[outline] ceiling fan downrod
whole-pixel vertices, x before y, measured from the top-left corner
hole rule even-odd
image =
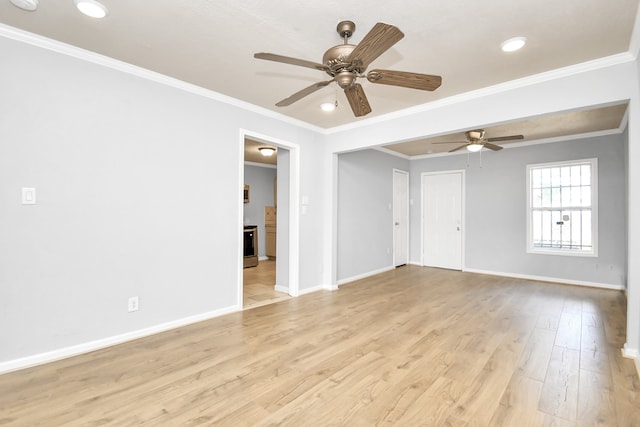
[[[338,33],[343,39],[345,45],[348,44],[348,40],[352,35],[355,31],[356,26],[354,22],[346,20],[348,21],[343,21],[339,22],[336,29]]]

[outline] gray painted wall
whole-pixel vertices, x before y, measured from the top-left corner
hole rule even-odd
[[[257,112],[18,41],[0,38],[3,63],[0,72],[0,269],[0,363],[121,336],[176,321],[237,308],[241,249],[242,197],[240,128],[299,145],[301,161],[300,188],[321,206],[323,193],[317,190],[316,177],[322,175],[322,165],[315,163],[319,151],[315,132]],[[322,221],[300,223],[300,231],[308,237],[300,243],[300,262],[323,264],[322,251],[317,249],[322,239]],[[21,187],[36,187],[38,205],[21,205]],[[305,270],[301,288],[321,285],[322,275]],[[127,313],[127,298],[139,295],[140,311]],[[319,209],[309,211],[309,217],[322,217]]]
[[[626,230],[625,221],[626,199],[625,156],[624,136],[619,134],[592,138],[506,149],[499,152],[483,151],[481,168],[478,154],[471,154],[468,168],[466,154],[411,161],[410,198],[418,202],[421,197],[421,172],[427,172],[460,169],[466,169],[466,229],[465,268],[492,272],[521,274],[616,285],[624,285],[626,278]],[[598,158],[599,182],[599,240],[598,257],[577,257],[531,254],[526,253],[526,164],[590,158]],[[420,203],[414,203],[411,209],[411,259],[413,263],[420,263],[420,242],[421,224]]]
[[[276,168],[255,166],[245,164],[244,169],[244,183],[250,186],[250,199],[249,203],[244,204],[244,225],[258,225],[258,253],[259,257],[266,257],[266,236],[264,222],[264,210],[265,206],[274,206],[274,180],[277,171]]]
[[[409,161],[374,150],[359,151],[338,155],[338,240],[337,245],[338,259],[337,280],[343,280],[393,266],[393,212],[392,208],[393,198],[393,168],[409,171]]]

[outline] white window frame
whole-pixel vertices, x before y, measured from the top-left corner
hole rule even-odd
[[[598,165],[597,158],[584,159],[554,162],[534,164],[527,165],[526,170],[527,204],[527,252],[535,254],[593,257],[598,257]],[[531,178],[533,169],[563,166],[572,166],[587,163],[591,165],[591,227],[592,247],[592,251],[587,251],[572,249],[533,247],[533,241],[532,217],[533,213],[532,203]]]

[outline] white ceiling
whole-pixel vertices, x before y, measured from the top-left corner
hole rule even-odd
[[[176,78],[283,114],[321,128],[330,128],[363,120],[354,117],[343,94],[334,83],[288,107],[276,108],[275,103],[309,85],[329,78],[323,72],[296,66],[254,59],[254,52],[268,52],[320,62],[325,49],[343,42],[335,29],[340,20],[353,20],[357,28],[350,42],[356,45],[378,21],[396,25],[406,36],[368,67],[441,75],[444,81],[438,90],[431,92],[362,82],[373,111],[363,118],[373,117],[519,78],[628,51],[639,0],[455,0],[405,0],[401,2],[374,0],[325,0],[321,2],[238,0],[101,0],[110,11],[103,21],[86,17],[77,11],[72,0],[40,0],[37,11],[27,12],[16,7],[8,0],[0,0],[0,19],[1,23],[73,45]],[[504,53],[499,48],[501,41],[516,36],[526,36],[529,42],[520,52]],[[334,99],[337,93],[339,108],[330,114],[318,108],[321,102]]]

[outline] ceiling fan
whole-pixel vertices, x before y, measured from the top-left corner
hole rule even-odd
[[[466,147],[468,151],[473,151],[471,152],[479,151],[484,147],[496,151],[500,150],[504,147],[498,145],[492,144],[492,142],[518,140],[523,139],[524,135],[514,135],[489,138],[485,138],[485,129],[474,130],[466,131],[465,133],[467,141],[461,145],[449,151],[450,152],[454,152]],[[441,144],[462,143],[458,141],[453,141],[449,142],[436,142],[436,144]]]
[[[326,72],[332,79],[318,82],[278,102],[276,106],[280,107],[287,106],[320,89],[335,81],[344,91],[355,117],[363,116],[371,112],[371,108],[361,85],[355,81],[359,78],[367,78],[369,82],[432,91],[436,89],[441,85],[441,76],[399,71],[374,69],[365,74],[366,67],[405,36],[397,27],[383,23],[377,23],[358,45],[349,44],[348,40],[355,30],[355,24],[351,21],[341,21],[337,26],[337,31],[344,40],[344,44],[332,47],[325,52],[321,64],[305,60],[269,53],[254,53],[254,58],[290,64],[315,69]]]

